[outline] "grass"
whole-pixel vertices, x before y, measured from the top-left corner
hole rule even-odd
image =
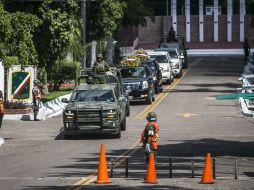
[[[59,91],[48,92],[50,93],[46,95],[42,95],[42,102],[44,103],[52,100],[58,97],[71,93],[73,91],[74,87],[61,87]]]

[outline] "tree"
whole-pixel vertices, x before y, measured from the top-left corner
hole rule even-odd
[[[77,2],[73,0],[69,0],[64,2],[55,2],[52,0],[45,0],[41,5],[39,9],[38,16],[42,19],[43,23],[37,32],[35,36],[36,48],[39,55],[39,62],[40,70],[46,70],[50,79],[55,81],[56,86],[58,82],[57,77],[53,77],[55,76],[53,71],[58,71],[59,65],[61,61],[65,59],[67,55],[70,50],[71,45],[73,45],[76,38],[77,31],[79,26],[78,11],[78,6]],[[43,81],[48,81],[44,77]],[[45,77],[48,75],[41,75]]]
[[[5,66],[10,66],[5,63],[12,64],[7,61],[10,60],[17,60],[19,64],[23,66],[32,64],[33,65],[38,64],[38,55],[36,51],[33,39],[33,34],[40,25],[42,23],[40,19],[34,15],[27,13],[19,12],[11,13],[5,10],[2,2],[0,2],[0,43],[2,44],[1,53],[0,52],[1,59],[5,60],[4,62]],[[15,59],[10,59],[9,56],[15,56]]]
[[[102,1],[97,1],[92,3],[89,7],[89,19],[88,17],[89,22],[87,23],[89,31],[89,35],[88,39],[89,41],[96,40],[100,40],[112,35],[121,23],[124,13],[124,9],[126,8],[126,4],[123,2],[119,0],[100,0]]]
[[[124,0],[124,1],[126,4],[127,5],[125,10],[124,11],[124,15],[122,25],[125,26],[138,26],[140,23],[143,27],[144,26],[146,25],[146,21],[145,17],[148,16],[153,19],[154,12],[152,8],[148,8],[148,7],[144,5],[148,5],[141,2],[143,1],[140,0]]]

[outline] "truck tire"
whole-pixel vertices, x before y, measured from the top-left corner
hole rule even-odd
[[[126,116],[121,123],[121,130],[124,131],[126,130]]]
[[[150,92],[146,100],[146,104],[150,105],[151,103],[152,105],[152,97]]]
[[[113,133],[113,138],[117,139],[121,138],[121,129],[120,127],[118,133],[114,134]]]

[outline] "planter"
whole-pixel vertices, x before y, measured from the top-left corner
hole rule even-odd
[[[4,114],[25,114],[32,113],[33,112],[32,108],[26,108],[24,109],[4,109]]]

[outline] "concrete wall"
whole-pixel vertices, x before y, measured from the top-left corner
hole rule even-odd
[[[138,26],[138,34],[139,44],[159,43],[167,39],[168,32],[172,23],[172,16],[155,16],[155,22],[153,22],[147,17],[147,27]],[[208,16],[204,15],[204,42],[214,42],[214,25],[213,16]],[[191,42],[199,42],[199,15],[191,15]],[[227,15],[219,15],[219,42],[227,42]],[[240,42],[240,36],[239,38],[240,32],[239,15],[233,15],[232,20],[232,42]],[[251,15],[245,15],[245,37],[249,39],[249,41],[254,41],[254,27],[251,27],[252,19]],[[177,34],[186,37],[186,33],[185,16],[178,15],[177,20],[177,30],[178,28]]]

